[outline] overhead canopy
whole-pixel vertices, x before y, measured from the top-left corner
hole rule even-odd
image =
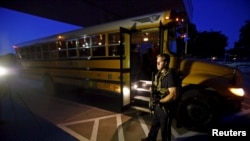
[[[133,17],[156,12],[172,9],[184,10],[185,8],[183,1],[189,6],[188,10],[192,11],[191,1],[186,2],[186,0],[3,0],[0,2],[0,6],[6,8],[26,13],[50,19],[80,26],[85,27],[117,20],[124,19],[124,18]]]

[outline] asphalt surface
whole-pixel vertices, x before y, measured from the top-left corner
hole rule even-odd
[[[149,130],[151,118],[148,113],[139,112],[131,109],[121,112],[115,112],[102,109],[92,106],[74,102],[49,95],[45,95],[46,91],[41,88],[41,82],[33,80],[18,78],[14,78],[11,83],[4,83],[1,88],[1,97],[0,102],[1,108],[0,131],[0,140],[3,141],[76,141],[139,141],[146,136]],[[174,121],[172,128],[173,132],[172,141],[207,140],[207,135],[203,133],[189,131],[183,128],[176,128]],[[158,140],[160,140],[160,134],[159,132]]]
[[[17,97],[17,95],[14,96],[11,92],[12,91],[6,88],[8,87],[3,87],[5,88],[1,88],[0,111],[0,140],[3,141],[77,141],[77,139],[72,136],[56,126],[52,123],[45,119],[35,114],[28,106],[23,104],[21,101],[22,101],[21,97]]]
[[[136,111],[130,109],[121,113],[107,110],[81,103],[75,102],[49,95],[45,95],[46,91],[42,89],[41,82],[33,80],[19,78],[15,78],[11,83],[2,83],[0,91],[0,140],[3,141],[140,141],[140,139],[146,137],[150,127],[150,122],[151,120],[149,114]],[[190,131],[184,128],[177,128],[174,120],[172,127],[172,141],[203,141],[210,140],[209,135],[205,133]],[[250,124],[248,116],[243,120],[241,114],[250,114],[249,109],[248,102],[245,102],[245,107],[238,117],[233,116],[226,119],[232,123],[237,123],[233,120],[238,119],[241,119],[236,121],[238,122]],[[99,99],[101,102],[105,103],[103,99]],[[157,140],[160,141],[160,133]],[[221,140],[228,139],[223,137]],[[73,96],[72,90],[70,96]],[[240,138],[232,138],[238,140]]]

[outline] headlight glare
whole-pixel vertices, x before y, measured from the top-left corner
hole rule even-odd
[[[8,71],[5,67],[0,66],[0,76],[2,76],[7,75]]]
[[[245,93],[243,88],[229,88],[229,91],[235,95],[240,96],[244,96]]]

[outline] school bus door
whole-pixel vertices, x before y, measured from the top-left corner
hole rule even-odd
[[[130,48],[131,38],[130,40],[131,31],[128,29],[121,27],[120,28],[120,77],[121,99],[122,107],[128,106],[130,103],[130,67]]]

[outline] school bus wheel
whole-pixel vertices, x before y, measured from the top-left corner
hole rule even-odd
[[[202,131],[208,129],[217,123],[219,122],[220,116],[219,114],[220,112],[218,108],[218,104],[216,100],[213,96],[212,94],[208,95],[209,92],[205,90],[195,89],[187,91],[183,93],[183,96],[181,102],[178,108],[177,114],[177,118],[181,124],[182,125],[187,128],[193,130],[198,131]]]

